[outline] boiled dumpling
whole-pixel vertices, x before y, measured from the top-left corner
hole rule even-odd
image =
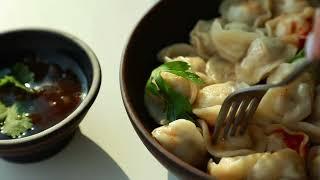
[[[246,179],[251,180],[277,180],[281,179],[286,180],[302,180],[306,179],[306,172],[305,172],[303,159],[294,151],[289,149],[284,149],[271,154],[272,153],[258,153],[245,156],[241,156],[222,158],[218,164],[212,161],[209,161],[208,166],[208,173],[220,180],[242,180]]]
[[[226,97],[230,94],[236,90],[242,88],[247,87],[249,86],[244,83],[239,83],[230,81],[228,82],[219,84],[215,84],[202,88],[199,92],[193,107],[193,113],[195,114],[201,119],[205,120],[210,126],[214,125],[218,114],[222,104]]]
[[[196,57],[184,57],[181,56],[177,57],[173,59],[165,57],[165,59],[164,57],[165,62],[176,61],[182,61],[188,63],[190,65],[191,71],[195,72],[193,73],[199,72],[204,73],[206,68],[206,64],[204,60],[202,58],[198,57],[194,56]]]
[[[307,117],[311,114],[313,98],[314,96],[314,83],[312,78],[309,73],[304,73],[303,75],[287,86],[270,89],[264,96],[261,101],[258,107],[257,111],[255,115],[255,119],[260,123],[264,123],[273,122],[283,124],[289,124],[295,122],[301,121]],[[291,69],[295,67],[299,62],[291,64],[285,63],[280,65],[270,76],[267,81],[269,83],[275,83],[281,80],[285,77],[288,72],[287,69]]]
[[[206,64],[206,74],[211,77],[214,83],[224,83],[228,81],[234,81],[236,80],[235,71],[235,65],[223,59],[216,55],[212,57],[211,57]]]
[[[215,53],[215,49],[211,41],[211,38],[209,32],[211,27],[212,21],[208,21],[200,20],[195,26],[193,30],[191,31],[190,36],[190,43],[192,44],[196,51],[199,56],[203,58],[208,59]]]
[[[224,0],[220,7],[220,14],[221,12],[223,18],[230,22],[239,22],[247,24],[251,26],[253,25],[257,27],[261,25],[267,20],[272,17],[271,16],[271,0]]]
[[[198,90],[199,89],[198,85],[184,78],[168,72],[163,72],[162,71],[161,76],[173,89],[175,91],[183,95],[188,98],[190,103],[192,104],[195,100],[197,96]]]
[[[319,127],[320,127],[320,85],[318,85],[316,89],[316,94],[313,106],[310,122],[311,123]]]
[[[252,85],[257,83],[264,78],[274,69],[282,63],[291,58],[295,55],[297,50],[294,46],[288,45],[284,43],[280,40],[276,38],[265,37],[261,37],[252,42],[246,56],[241,63],[236,66],[236,75],[238,80],[245,82]]]
[[[272,153],[264,153],[257,161],[251,170],[248,175],[248,180],[277,180],[281,179],[284,180],[307,180],[306,174],[304,160],[294,151],[290,149],[284,149],[271,154]]]
[[[242,155],[246,155],[258,152],[264,152],[266,148],[267,142],[266,136],[263,131],[260,127],[254,125],[250,125],[244,135],[240,136],[229,136],[225,138],[218,138],[217,143],[216,141],[213,145],[212,141],[211,136],[208,125],[202,120],[198,120],[201,127],[206,147],[209,153],[214,157],[219,157],[217,158],[236,156]]]
[[[195,50],[191,45],[183,43],[178,43],[169,46],[163,49],[159,52],[158,57],[161,61],[164,61],[165,59],[165,57],[174,58],[181,56],[188,57],[192,57],[197,56],[197,54]]]
[[[195,124],[190,121],[182,119],[180,119],[172,122],[168,125],[157,128],[152,131],[152,136],[166,149],[177,156],[186,162],[198,167],[202,165],[206,159],[207,151],[205,147],[203,138],[200,132],[195,125]]]
[[[303,47],[306,37],[311,30],[312,28],[312,20],[314,12],[314,9],[310,7],[306,7],[303,11],[296,14],[286,14],[279,16],[274,19],[270,20],[266,22],[266,26],[268,33],[269,36],[272,36],[281,38],[284,42],[293,44],[294,45],[298,47]]]
[[[238,62],[244,57],[246,53],[248,48],[252,41],[259,37],[259,34],[252,32],[243,31],[243,30],[237,28],[235,29],[225,29],[224,24],[224,22],[220,19],[215,19],[215,20],[212,25],[210,32],[212,42],[215,48],[218,55],[228,61],[232,63],[234,63]]]
[[[319,180],[320,178],[320,146],[314,146],[316,147],[312,147],[309,151],[307,163],[308,171],[309,169],[309,174],[311,179],[309,180]]]
[[[289,14],[302,12],[303,11],[305,7],[309,6],[307,0],[273,0],[273,5],[272,7],[273,15],[276,16],[284,14]]]

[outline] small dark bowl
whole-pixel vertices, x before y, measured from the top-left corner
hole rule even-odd
[[[26,53],[38,53],[45,52],[48,56],[60,54],[78,64],[88,82],[88,90],[87,95],[76,109],[72,113],[59,123],[43,131],[30,136],[25,137],[18,139],[0,140],[0,156],[5,159],[12,161],[23,162],[29,162],[41,160],[56,153],[69,142],[82,120],[94,101],[98,93],[101,82],[101,75],[99,63],[95,55],[85,43],[74,37],[68,34],[50,30],[44,30],[29,29],[25,30],[19,30],[7,32],[0,34],[0,57],[6,57],[11,54],[16,55],[23,55]],[[56,62],[63,65],[66,62],[62,59],[57,58]],[[9,62],[0,62],[4,64]],[[9,59],[4,61],[11,61]]]
[[[160,64],[157,59],[156,54],[163,48],[168,45],[179,42],[188,42],[190,32],[198,20],[203,19],[211,19],[218,16],[218,8],[221,1],[207,0],[198,1],[172,0],[163,0],[154,6],[144,17],[139,23],[132,34],[125,50],[121,65],[120,76],[121,91],[124,104],[133,126],[140,138],[148,149],[164,166],[176,175],[185,179],[210,179],[214,178],[205,173],[205,170],[199,170],[184,162],[163,148],[151,135],[152,130],[158,126],[149,115],[144,104],[144,90],[146,82],[152,70]]]

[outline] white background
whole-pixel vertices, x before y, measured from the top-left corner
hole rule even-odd
[[[69,146],[52,158],[38,163],[28,164],[18,164],[10,163],[0,159],[0,180],[83,180],[117,179],[152,180],[177,179],[168,172],[146,149],[132,128],[122,103],[119,85],[119,68],[122,52],[130,33],[137,22],[148,9],[154,4],[155,0],[0,0],[0,32],[18,28],[33,27],[52,28],[71,33],[86,42],[95,52],[101,63],[103,80],[99,95],[81,125],[81,133],[78,133]]]

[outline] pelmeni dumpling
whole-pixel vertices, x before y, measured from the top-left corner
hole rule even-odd
[[[234,63],[238,62],[244,57],[246,53],[248,48],[252,41],[259,37],[259,34],[254,32],[248,32],[237,28],[233,29],[225,29],[224,24],[224,22],[220,19],[215,19],[212,25],[210,32],[212,42],[216,51],[219,56],[232,63]]]
[[[163,147],[183,160],[188,163],[197,167],[201,166],[204,162],[207,156],[207,152],[202,135],[195,125],[195,124],[190,121],[181,119],[172,122],[168,125],[157,128],[152,131],[152,135]]]
[[[313,146],[309,151],[307,162],[308,172],[309,170],[309,175],[311,179],[309,180],[319,180],[320,178],[320,146]]]
[[[271,0],[224,0],[221,5],[220,8],[220,14],[221,12],[223,18],[230,22],[239,22],[247,24],[251,26],[253,26],[257,27],[261,25],[272,16],[271,11]]]
[[[236,66],[236,75],[237,79],[246,83],[252,85],[257,83],[264,78],[273,70],[283,62],[295,56],[297,50],[294,46],[288,45],[284,43],[280,40],[276,38],[264,37],[260,37],[252,42],[246,56],[241,63]]]
[[[230,94],[236,90],[241,88],[248,87],[248,85],[244,83],[239,83],[230,81],[228,82],[219,84],[215,84],[207,86],[201,89],[199,92],[193,107],[193,113],[195,114],[201,119],[205,120],[210,126],[214,125],[218,114],[222,104],[226,97]]]
[[[296,151],[300,156],[304,158],[305,157],[307,152],[306,151],[308,148],[309,141],[309,137],[304,133],[300,131],[292,131],[279,124],[272,124],[264,127],[265,134],[268,135],[268,139],[266,151],[269,152],[274,152],[282,149],[289,148]]]
[[[185,62],[189,64],[191,68],[191,71],[196,72],[206,73],[205,72],[206,66],[206,62],[201,58],[196,56],[192,57],[184,57],[180,56],[178,57],[177,57],[173,59],[166,57],[164,59],[165,62],[176,61],[181,61]]]
[[[212,43],[211,38],[209,33],[212,23],[212,21],[207,21],[201,20],[197,22],[197,23],[193,29],[190,34],[190,42],[192,46],[193,46],[199,56],[205,59],[208,59],[215,53],[215,49]]]
[[[245,156],[241,156],[222,158],[218,164],[212,161],[209,161],[208,166],[208,173],[220,180],[241,180],[245,179],[252,180],[277,180],[281,179],[292,180],[302,180],[306,179],[306,172],[305,172],[303,159],[294,151],[290,149],[285,149],[272,153],[258,153]]]
[[[255,115],[255,119],[260,123],[265,123],[272,122],[282,124],[290,124],[294,122],[298,122],[303,120],[311,114],[313,98],[314,96],[314,83],[312,78],[309,73],[304,73],[300,77],[290,84],[286,86],[277,88],[270,89],[264,96],[261,101],[258,107],[257,111]],[[275,83],[285,77],[287,72],[287,68],[291,69],[296,63],[291,64],[285,63],[282,64],[275,70],[267,81],[269,83]]]
[[[310,123],[311,123],[319,127],[320,127],[320,86],[319,84],[316,88],[316,95],[315,95],[313,107],[312,112],[310,119]]]
[[[309,6],[307,0],[273,0],[272,7],[273,16],[275,17],[279,15],[286,14],[298,13],[303,11],[305,7]]]
[[[234,81],[236,80],[235,71],[235,65],[231,63],[228,61],[226,61],[217,55],[215,55],[208,60],[206,64],[206,74],[211,77],[214,83],[224,83],[228,81]]]
[[[166,60],[165,59],[165,57],[174,58],[181,56],[186,57],[192,57],[197,56],[197,52],[195,50],[191,45],[184,43],[177,43],[164,48],[158,54],[158,58],[162,61]]]
[[[266,22],[266,26],[267,30],[269,36],[277,37],[281,38],[284,42],[293,44],[294,45],[298,47],[303,47],[306,37],[311,30],[312,28],[312,20],[314,13],[314,9],[311,7],[306,7],[303,11],[295,14],[284,14]]]
[[[214,157],[222,158],[223,157],[229,157],[242,155],[246,155],[258,152],[263,152],[266,150],[267,142],[267,137],[261,128],[255,125],[250,125],[244,135],[240,136],[229,136],[225,138],[218,138],[217,142],[213,143],[211,138],[212,134],[210,134],[209,128],[206,122],[202,120],[198,120],[201,127],[204,140],[207,149],[210,154]]]
[[[193,104],[197,96],[197,94],[199,89],[198,85],[180,76],[167,72],[162,72],[161,75],[162,78],[177,92],[183,95],[188,98],[190,103]]]

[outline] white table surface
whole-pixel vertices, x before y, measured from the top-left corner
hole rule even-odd
[[[100,92],[95,102],[80,126],[81,131],[63,151],[51,158],[41,162],[30,164],[20,164],[10,163],[0,159],[0,180],[98,180],[111,179],[158,180],[171,179],[177,179],[170,173],[148,152],[134,131],[130,123],[122,103],[119,85],[119,66],[123,48],[133,27],[146,11],[154,4],[155,0],[0,0],[0,31],[19,28],[32,27],[52,28],[71,33],[83,40],[93,49],[100,61],[102,69],[102,83]]]

